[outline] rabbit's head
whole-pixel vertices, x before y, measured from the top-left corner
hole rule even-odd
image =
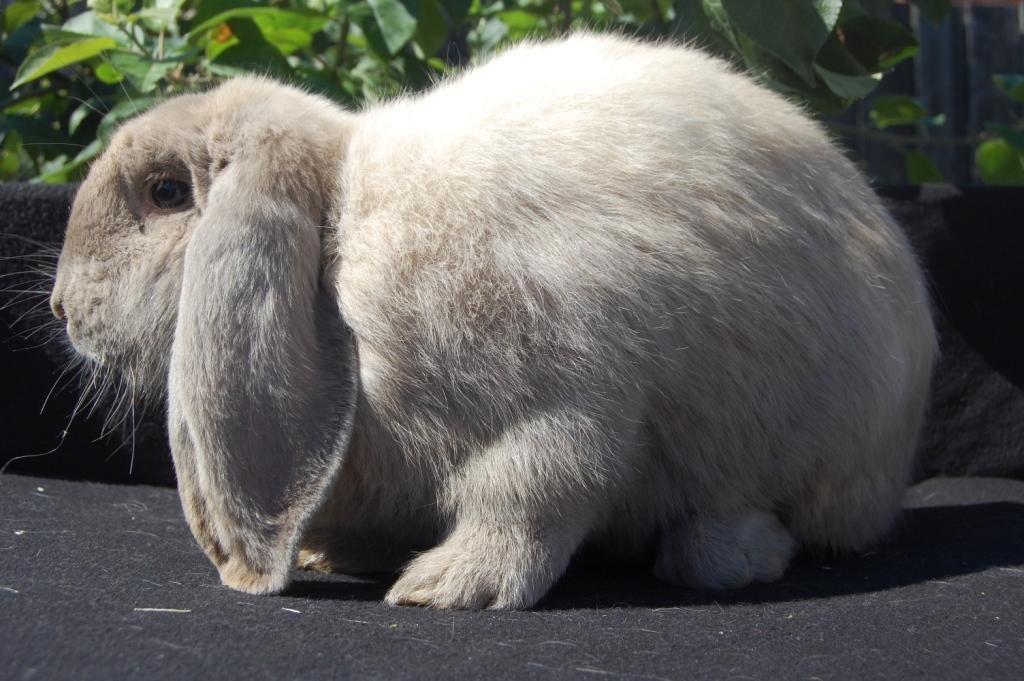
[[[302,527],[330,484],[344,454],[355,401],[354,352],[340,315],[333,287],[320,281],[333,252],[325,220],[342,198],[341,172],[354,117],[319,97],[260,78],[240,78],[207,93],[176,97],[123,125],[80,187],[72,210],[51,302],[54,314],[67,321],[67,333],[76,350],[100,365],[121,373],[143,393],[169,398],[171,443],[182,497],[191,528],[228,583],[254,592],[283,588]]]
[[[66,320],[68,337],[77,352],[107,368],[119,371],[141,388],[161,390],[165,384],[179,296],[185,248],[201,214],[194,189],[200,169],[192,162],[203,123],[196,118],[206,110],[204,96],[180,97],[126,124],[100,159],[94,163],[74,202],[50,304],[56,316]]]
[[[122,373],[140,389],[159,396],[164,392],[181,286],[185,253],[192,235],[202,223],[238,209],[221,193],[220,205],[210,205],[210,192],[233,163],[262,164],[252,172],[270,171],[272,176],[256,179],[269,185],[271,193],[237,197],[249,200],[286,200],[303,208],[319,223],[337,180],[328,171],[339,167],[346,115],[317,98],[263,79],[246,78],[234,80],[209,93],[175,97],[123,125],[81,185],[72,209],[51,301],[54,314],[67,321],[67,334],[74,348],[87,358]],[[232,193],[243,193],[247,188],[235,186]]]

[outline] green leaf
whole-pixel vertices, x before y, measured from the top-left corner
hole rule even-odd
[[[736,27],[766,50],[780,59],[796,73],[806,84],[813,86],[815,79],[813,64],[816,54],[829,36],[830,30],[818,10],[818,5],[831,12],[832,3],[812,3],[805,0],[721,0],[721,4]]]
[[[472,0],[442,0],[442,4],[448,14],[453,26],[457,26],[461,25],[469,12],[472,4]]]
[[[540,23],[539,17],[534,14],[521,10],[512,10],[499,13],[497,17],[503,21],[509,29],[509,36],[513,39],[525,37],[535,31],[538,27]]]
[[[123,15],[130,12],[134,8],[135,0],[87,0],[87,6],[94,11],[101,14],[115,14],[115,10],[118,15]]]
[[[308,32],[301,29],[281,26],[266,27],[260,20],[255,20],[267,41],[275,46],[282,54],[287,55],[308,47],[312,44],[312,35]]]
[[[14,64],[23,62],[31,48],[37,43],[42,31],[41,22],[38,18],[34,18],[13,32],[7,35],[3,43],[3,51]]]
[[[861,99],[871,93],[878,85],[880,77],[875,75],[851,75],[834,72],[816,64],[814,69],[831,91],[845,99]]]
[[[219,68],[218,75],[236,75],[243,72],[269,73],[277,77],[287,77],[291,75],[291,66],[279,50],[265,38],[253,20],[240,18],[230,20],[229,25],[238,42],[218,53],[214,61]]]
[[[492,53],[508,34],[509,30],[507,25],[502,21],[496,17],[492,17],[485,22],[482,27],[477,30],[477,38],[476,53],[482,56]]]
[[[942,21],[948,13],[951,8],[951,4],[950,0],[911,0],[911,2],[919,7],[921,11],[928,19],[934,23],[938,23]]]
[[[11,2],[4,10],[3,19],[3,24],[4,32],[9,35],[33,19],[41,10],[40,2],[32,1]]]
[[[359,27],[362,36],[353,31],[349,35],[349,44],[368,52],[381,62],[386,62],[391,59],[392,55],[371,8],[366,3],[360,3],[350,8],[349,16],[353,24]],[[383,64],[375,62],[378,68]],[[365,91],[370,88],[361,88]]]
[[[916,151],[907,151],[904,156],[904,162],[906,177],[909,184],[915,185],[944,182],[945,178],[933,161],[925,155]]]
[[[999,74],[992,77],[998,88],[1013,101],[1019,103],[1024,103],[1024,75],[1018,74]]]
[[[177,33],[177,21],[185,0],[145,0],[143,9],[136,14],[146,27],[153,32],[170,31]]]
[[[844,4],[842,0],[812,0],[812,4],[828,30],[831,31],[835,26],[837,22]]]
[[[1006,125],[994,123],[990,123],[985,127],[999,135],[1009,143],[1013,147],[1018,150],[1024,151],[1024,131],[1019,130]]]
[[[3,115],[37,116],[42,108],[43,97],[32,97],[3,108]]]
[[[766,76],[762,76],[762,81],[769,87],[792,99],[809,105],[819,112],[828,115],[838,115],[851,105],[851,100],[835,94],[821,78],[813,86],[809,86],[790,69],[779,61],[778,65],[771,65]]]
[[[916,55],[918,51],[918,44],[915,36],[899,23],[865,15],[846,18],[840,27],[844,37],[843,43],[848,52],[869,72],[876,73],[887,71],[899,63]]]
[[[234,19],[250,19],[255,22],[269,42],[274,42],[275,37],[285,44],[291,44],[297,32],[308,34],[317,33],[330,21],[329,17],[320,13],[297,9],[281,9],[273,7],[240,7],[219,13],[194,27],[188,34],[189,40],[194,42],[204,37],[207,32]],[[306,46],[310,43],[306,41],[302,46]]]
[[[877,16],[889,16],[893,0],[855,0],[855,2],[848,2],[843,5],[848,5],[850,9],[855,9],[854,5],[859,5],[861,9],[861,15],[865,12]]]
[[[633,23],[642,23],[651,19],[653,15],[651,0],[619,0],[621,13],[626,15]]]
[[[68,161],[63,156],[43,166],[41,174],[35,179],[46,183],[64,183],[74,179],[75,172],[100,154],[105,146],[100,139],[95,139],[78,153],[74,158]]]
[[[155,61],[131,52],[115,51],[105,55],[108,62],[119,72],[128,77],[132,84],[140,93],[147,94],[153,91],[169,72],[175,69],[180,63],[176,60]]]
[[[48,46],[32,53],[19,69],[16,80],[11,86],[12,90],[24,84],[35,80],[43,76],[65,67],[94,57],[107,50],[114,49],[118,45],[112,38],[102,37],[80,40],[65,46]]]
[[[234,34],[230,25],[226,23],[219,26],[215,31],[211,32],[205,46],[205,52],[208,59],[215,60],[222,52],[235,45],[239,44],[239,40]]]
[[[675,10],[684,11],[691,16],[693,23],[693,28],[699,31],[693,35],[704,40],[710,39],[711,47],[725,58],[735,59],[737,55],[743,55],[743,49],[739,42],[739,37],[733,27],[733,23],[723,5],[723,0],[701,0],[697,2],[689,2],[685,4],[699,5],[699,12],[697,7],[692,7],[688,10],[684,10],[682,2],[677,2]]]
[[[191,30],[213,17],[229,10],[247,7],[255,7],[259,4],[254,0],[192,0],[189,5],[195,8],[195,14],[191,19]]]
[[[53,43],[57,38],[57,33],[65,40],[69,41],[83,37],[110,37],[126,48],[134,48],[135,44],[131,36],[140,43],[145,41],[145,34],[140,26],[122,24],[118,26],[107,21],[95,12],[90,10],[77,15],[67,20],[57,31],[44,26],[44,31],[47,41]]]
[[[381,33],[390,54],[396,54],[415,33],[417,21],[398,0],[367,0],[377,21]]]
[[[675,18],[673,22],[673,33],[686,40],[694,40],[705,49],[720,56],[729,57],[729,44],[727,38],[712,24],[711,13],[718,11],[728,24],[727,18],[718,0],[674,0],[672,8]]]
[[[915,124],[929,117],[929,112],[917,102],[909,97],[896,95],[878,96],[874,101],[869,116],[878,128],[883,129],[890,126],[899,125],[910,125]]]
[[[1006,140],[1001,138],[982,142],[976,152],[975,159],[982,178],[988,185],[1024,185],[1024,152],[1016,149]]]
[[[125,75],[119,71],[109,63],[104,62],[96,67],[94,71],[95,76],[102,82],[106,84],[115,84],[124,80]]]
[[[91,115],[94,111],[92,104],[86,102],[77,107],[72,113],[68,121],[68,134],[73,136],[83,121]]]
[[[876,88],[880,79],[880,74],[870,74],[849,52],[833,33],[819,51],[814,66],[815,70],[832,92],[845,99],[859,99],[864,97]]]
[[[20,166],[20,160],[18,150],[13,148],[7,148],[0,149],[0,177],[7,180],[15,176]]]
[[[443,47],[448,37],[448,26],[444,17],[444,10],[438,0],[423,0],[415,33],[413,39],[420,47],[426,55],[433,56]]]

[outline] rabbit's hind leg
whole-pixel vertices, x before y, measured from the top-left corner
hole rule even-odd
[[[592,418],[569,409],[535,416],[512,427],[466,463],[465,467],[448,486],[446,493],[453,521],[451,530],[442,544],[412,560],[386,597],[387,603],[461,609],[510,609],[530,607],[542,598],[564,571],[573,555],[590,530],[612,490],[609,481],[622,479],[626,474],[614,469],[624,461],[621,439],[606,434],[607,420]]]
[[[655,575],[664,581],[700,589],[718,590],[742,587],[752,582],[770,582],[779,579],[786,570],[797,547],[797,542],[773,513],[757,510],[728,520],[702,516],[692,516],[665,527],[655,563]]]

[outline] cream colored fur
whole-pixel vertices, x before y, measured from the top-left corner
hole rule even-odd
[[[258,593],[281,591],[297,557],[305,567],[365,571],[405,567],[387,602],[461,608],[528,608],[546,593],[584,542],[630,554],[656,548],[656,574],[672,582],[719,589],[779,578],[798,546],[848,550],[866,547],[888,529],[900,507],[924,413],[935,342],[925,285],[907,243],[859,173],[805,114],[722,63],[692,49],[580,34],[559,42],[521,45],[429,92],[350,114],[313,95],[263,79],[237,78],[206,94],[176,98],[125,125],[83,184],[74,207],[53,299],[67,313],[69,337],[83,354],[125,373],[140,388],[169,398],[172,445],[185,512],[197,538],[229,586]],[[191,183],[195,201],[179,211],[160,211],[146,199],[153,179],[171,175]]]

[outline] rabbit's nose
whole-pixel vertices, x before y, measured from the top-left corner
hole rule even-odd
[[[63,303],[62,297],[58,296],[52,296],[50,302],[50,306],[54,315],[58,320],[65,321],[67,318]]]

